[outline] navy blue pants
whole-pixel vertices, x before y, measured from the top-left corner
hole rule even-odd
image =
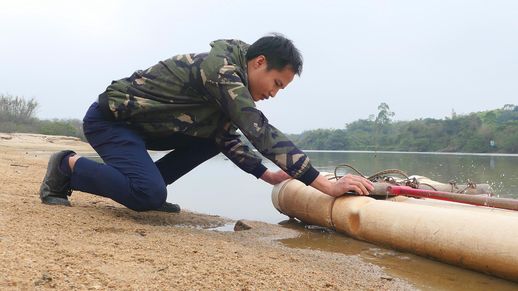
[[[154,140],[142,138],[139,134],[122,122],[109,120],[105,118],[99,109],[99,105],[96,101],[89,108],[83,120],[84,133],[88,141],[103,160],[104,164],[82,157],[76,161],[71,178],[71,189],[107,197],[133,210],[140,211],[157,209],[166,201],[167,195],[166,187],[197,166],[220,152],[213,140],[193,137],[180,134],[173,134],[168,137]],[[157,150],[173,150],[156,162],[153,162],[146,149]]]

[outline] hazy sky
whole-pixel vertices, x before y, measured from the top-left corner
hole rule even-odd
[[[305,60],[303,75],[275,97],[259,105],[272,124],[287,133],[298,133],[306,129],[325,128],[343,128],[346,123],[375,114],[380,102],[386,102],[396,114],[394,119],[405,120],[428,117],[441,118],[451,115],[453,109],[457,114],[499,108],[506,104],[518,104],[518,1],[457,1],[453,0],[437,1],[278,1],[134,1],[94,0],[82,1],[0,0],[0,94],[12,94],[36,99],[40,105],[37,116],[41,118],[82,118],[87,108],[113,80],[129,76],[134,70],[146,68],[179,53],[208,51],[210,41],[222,38],[237,38],[250,43],[270,32],[281,32],[291,39],[302,52]]]

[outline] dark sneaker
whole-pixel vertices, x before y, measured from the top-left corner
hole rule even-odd
[[[178,204],[174,204],[167,202],[166,202],[159,208],[155,210],[158,211],[174,213],[179,213],[181,210],[180,206]]]
[[[52,205],[60,205],[71,206],[67,196],[71,195],[72,191],[70,187],[70,177],[62,173],[59,168],[61,162],[64,157],[70,154],[75,154],[75,152],[68,150],[55,153],[51,156],[49,160],[46,174],[40,188],[40,196],[42,203]]]

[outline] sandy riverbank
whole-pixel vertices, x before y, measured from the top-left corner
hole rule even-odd
[[[297,232],[280,226],[251,221],[252,229],[238,232],[218,232],[205,229],[230,223],[226,218],[195,213],[184,210],[179,214],[153,212],[137,213],[107,199],[75,191],[71,198],[72,207],[42,205],[38,196],[38,189],[45,172],[48,158],[52,152],[63,149],[72,149],[80,153],[93,152],[88,145],[74,138],[45,136],[30,134],[0,134],[0,289],[38,289],[43,288],[70,289],[190,289],[291,289],[396,290],[414,289],[408,282],[386,275],[379,267],[366,262],[356,256],[288,248],[276,243],[276,239],[296,236]]]

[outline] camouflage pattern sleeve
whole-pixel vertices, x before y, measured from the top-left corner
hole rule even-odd
[[[227,123],[223,132],[215,137],[216,143],[220,145],[222,153],[237,165],[242,170],[253,175],[257,178],[261,177],[267,169],[262,163],[262,159],[258,156],[240,139],[240,135],[235,132],[235,129],[228,129],[232,124]]]
[[[317,170],[312,167],[308,157],[291,142],[285,135],[270,124],[267,119],[261,111],[257,109],[248,89],[245,84],[247,81],[247,76],[242,67],[235,64],[231,64],[227,59],[220,56],[216,46],[210,53],[205,62],[201,64],[201,71],[203,83],[209,94],[214,98],[226,115],[241,131],[261,154],[272,161],[291,176],[302,181],[306,184],[310,184],[319,174]]]

